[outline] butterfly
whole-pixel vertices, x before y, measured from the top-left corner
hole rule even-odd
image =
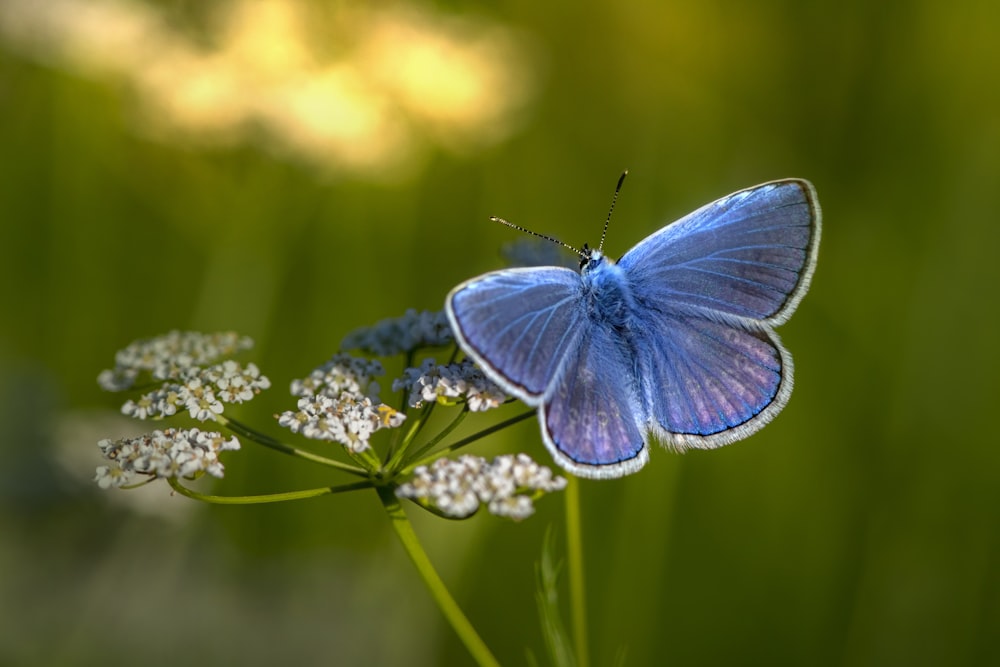
[[[645,238],[615,262],[602,253],[604,237],[597,249],[582,248],[580,272],[562,267],[511,268],[481,275],[456,286],[446,298],[446,313],[460,346],[500,388],[537,410],[543,441],[557,463],[574,475],[591,478],[614,478],[635,472],[647,463],[650,436],[675,450],[716,448],[747,437],[771,421],[787,402],[792,391],[793,362],[774,329],[790,317],[807,290],[815,267],[821,227],[821,212],[813,185],[802,179],[784,179],[741,190],[702,207]]]

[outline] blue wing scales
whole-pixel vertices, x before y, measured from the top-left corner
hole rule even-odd
[[[446,312],[462,347],[488,375],[508,392],[531,405],[538,405],[541,396],[557,377],[567,352],[574,349],[583,329],[584,310],[580,306],[580,275],[570,269],[551,267],[510,269],[489,273],[461,284],[450,293],[446,302]]]
[[[591,320],[588,328],[566,361],[562,375],[558,378],[539,409],[543,438],[553,457],[566,469],[580,476],[594,478],[618,477],[641,468],[649,460],[644,435],[646,419],[634,366],[634,355],[622,338],[611,329]]]
[[[641,306],[699,313],[721,318],[755,320],[778,324],[788,319],[807,287],[813,270],[820,229],[820,212],[814,190],[807,181],[785,180],[765,184],[735,193],[701,208],[646,238],[621,258],[619,265],[627,272]]]
[[[775,333],[765,326],[754,329],[746,329],[704,318],[655,314],[645,314],[642,332],[637,339],[643,390],[652,429],[676,449],[717,447],[744,438],[763,427],[786,404],[792,388],[792,362]]]

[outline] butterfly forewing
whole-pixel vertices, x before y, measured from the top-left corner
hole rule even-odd
[[[568,351],[573,351],[583,330],[581,324],[584,314],[578,303],[580,276],[569,269],[550,267],[497,271],[463,283],[452,291],[446,302],[448,317],[463,349],[476,360],[488,375],[508,392],[533,405],[554,380]]]
[[[619,264],[628,273],[642,307],[718,313],[724,316],[779,323],[788,318],[808,284],[814,264],[819,235],[819,211],[812,185],[800,180],[785,180],[762,185],[735,193],[703,207],[645,239],[622,257]]]

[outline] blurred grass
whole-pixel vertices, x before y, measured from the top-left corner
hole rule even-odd
[[[99,392],[93,379],[124,343],[173,328],[235,329],[259,341],[253,357],[277,385],[241,412],[244,418],[271,429],[269,415],[288,406],[282,387],[328,357],[348,330],[412,308],[439,308],[452,284],[500,264],[499,249],[511,233],[485,221],[492,213],[577,245],[596,239],[620,169],[631,169],[606,244],[615,256],[669,220],[732,190],[777,177],[802,176],[815,182],[824,211],[824,235],[814,287],[781,335],[796,359],[796,392],[780,419],[750,440],[715,452],[674,456],[658,449],[640,475],[583,485],[594,664],[607,664],[624,650],[628,664],[979,665],[1000,662],[1000,449],[996,445],[998,279],[1000,152],[998,6],[968,1],[949,3],[635,3],[567,8],[518,2],[496,4],[476,16],[515,29],[531,45],[525,65],[541,83],[515,134],[497,144],[456,149],[424,136],[412,170],[388,180],[342,166],[331,171],[274,150],[254,131],[228,149],[136,132],[136,92],[120,80],[87,74],[0,41],[0,383],[0,443],[0,662],[15,664],[131,664],[141,650],[146,664],[199,663],[467,664],[468,659],[419,586],[373,499],[359,495],[275,508],[194,508],[162,491],[157,504],[186,507],[173,515],[149,515],[127,494],[100,493],[87,483],[103,436],[117,401]],[[416,515],[417,531],[486,641],[506,664],[545,654],[534,609],[534,568],[547,524],[560,531],[560,501],[549,497],[533,519],[516,526],[486,517],[450,524]],[[223,491],[255,493],[324,481],[323,473],[249,447],[229,461]],[[546,462],[535,425],[526,422],[477,451],[525,451]],[[187,21],[186,2],[155,2],[177,30],[205,28]],[[453,2],[427,6],[431,14],[465,11]]]

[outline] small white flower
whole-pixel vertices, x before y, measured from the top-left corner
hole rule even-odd
[[[97,444],[110,465],[97,467],[95,480],[101,488],[121,487],[133,483],[138,474],[161,478],[174,477],[192,478],[201,473],[206,473],[221,478],[225,469],[218,459],[218,452],[239,449],[239,441],[234,437],[228,439],[216,432],[204,432],[197,429],[164,429],[135,438],[127,438],[114,441],[106,438]]]
[[[158,419],[175,414],[181,409],[187,410],[192,418],[202,421],[213,419],[215,415],[224,413],[224,404],[242,403],[252,398],[261,391],[270,387],[269,378],[261,375],[258,368],[252,363],[244,367],[231,359],[220,364],[206,368],[190,367],[182,371],[179,377],[180,383],[169,382],[135,400],[126,401],[122,408],[122,414],[139,419]]]
[[[129,400],[124,403],[121,409],[122,414],[139,419],[157,419],[173,415],[181,408],[187,409],[187,404],[190,393],[186,386],[172,383],[168,383],[155,390],[143,395],[138,400]]]
[[[122,414],[139,419],[146,419],[154,416],[154,411],[157,401],[157,397],[153,394],[148,394],[143,396],[137,401],[131,399],[125,402],[121,409]]]
[[[141,371],[148,372],[155,380],[177,379],[189,368],[203,366],[221,358],[252,347],[253,343],[250,338],[240,336],[233,332],[205,333],[173,331],[165,335],[153,338],[137,340],[115,354],[115,369],[102,371],[98,377],[98,383],[104,390],[119,391],[132,387]]]
[[[191,417],[199,421],[206,421],[214,418],[215,414],[223,414],[224,406],[216,397],[211,388],[203,385],[199,378],[192,378],[185,386],[188,390],[185,405]]]
[[[318,368],[313,370],[307,378],[292,381],[290,392],[295,396],[310,396],[320,394],[335,398],[346,392],[356,395],[370,397],[377,402],[380,388],[374,378],[386,374],[379,361],[362,358],[341,353],[335,355],[327,362]]]
[[[242,403],[251,399],[261,391],[270,387],[270,381],[266,376],[262,376],[257,366],[251,362],[244,367],[232,360],[228,360],[205,370],[204,377],[210,380],[215,386],[220,400],[225,403]]]
[[[534,511],[533,503],[530,497],[523,495],[515,495],[495,499],[490,501],[488,505],[489,512],[495,515],[509,518],[515,520],[520,520],[526,518],[531,515]]]
[[[481,504],[485,504],[492,514],[518,520],[525,518],[534,512],[533,500],[544,493],[565,489],[566,479],[553,475],[551,470],[536,463],[524,453],[516,456],[498,456],[491,463],[480,457],[465,455],[454,461],[442,457],[430,465],[415,468],[412,480],[399,486],[395,492],[398,497],[412,499],[449,517],[465,518],[476,512]]]
[[[446,314],[442,311],[418,311],[409,308],[402,317],[383,319],[373,326],[360,328],[349,333],[342,341],[341,348],[347,350],[361,350],[377,356],[385,357],[412,351],[420,348],[444,346],[452,343],[454,339]]]
[[[368,397],[343,391],[337,399],[324,394],[301,397],[297,403],[298,411],[287,411],[278,416],[278,424],[308,438],[339,442],[352,452],[357,453],[369,448],[369,439],[373,433],[384,428],[398,427],[405,419],[405,415],[384,404],[376,404]]]
[[[467,359],[460,362],[442,366],[437,365],[434,359],[429,358],[424,360],[419,368],[409,368],[404,370],[403,377],[395,380],[392,386],[393,391],[405,390],[408,394],[407,403],[412,407],[419,408],[426,402],[436,402],[444,404],[452,404],[464,400],[471,411],[483,411],[500,406],[507,398],[506,394],[494,383],[488,379],[472,361]]]
[[[131,388],[134,384],[139,372],[136,368],[116,368],[114,369],[107,369],[102,371],[99,375],[97,381],[99,386],[106,391],[112,392],[121,391]]]
[[[119,487],[127,485],[131,483],[134,477],[133,473],[126,471],[116,463],[110,466],[99,466],[96,471],[95,480],[101,489],[107,489],[113,487]]]

